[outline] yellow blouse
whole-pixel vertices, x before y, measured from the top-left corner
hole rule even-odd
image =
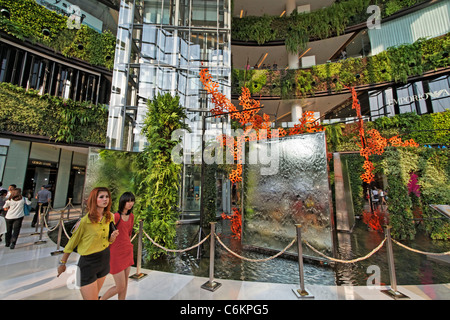
[[[79,225],[73,233],[66,246],[65,245],[64,253],[71,253],[77,246],[77,252],[82,256],[91,254],[102,251],[109,246],[109,222],[107,223],[104,216],[99,223],[95,223],[91,222],[87,213],[78,223]]]

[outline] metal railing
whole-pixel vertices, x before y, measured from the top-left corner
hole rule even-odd
[[[260,263],[269,261],[278,257],[284,253],[297,242],[300,288],[296,290],[291,289],[298,298],[314,298],[311,292],[305,288],[305,283],[303,261],[303,253],[302,244],[304,244],[312,250],[327,260],[337,263],[352,264],[368,259],[382,248],[386,243],[387,249],[387,257],[389,270],[390,284],[390,289],[380,291],[395,299],[408,299],[409,297],[398,291],[396,277],[392,242],[408,250],[420,254],[441,256],[450,254],[450,251],[441,253],[436,253],[426,252],[411,248],[391,238],[390,226],[385,226],[385,238],[371,251],[365,256],[349,260],[338,259],[333,257],[329,257],[315,248],[307,241],[302,239],[301,231],[302,227],[300,224],[295,225],[296,229],[296,236],[284,249],[269,257],[261,259],[253,259],[247,258],[236,253],[226,246],[220,238],[215,232],[216,222],[211,222],[211,232],[196,244],[184,249],[169,249],[159,244],[146,233],[143,229],[143,221],[140,219],[138,232],[132,237],[131,242],[138,236],[138,244],[136,273],[129,278],[139,280],[146,276],[141,270],[143,236],[147,237],[150,242],[157,247],[168,252],[177,253],[181,253],[189,251],[200,246],[208,239],[210,240],[209,280],[200,287],[204,290],[215,291],[222,285],[214,279],[215,239],[227,252],[240,259],[254,263]],[[68,239],[70,237],[64,227],[63,218],[63,212],[61,212],[60,222],[55,227],[60,227],[58,234],[57,250],[59,250],[62,232],[64,231]]]

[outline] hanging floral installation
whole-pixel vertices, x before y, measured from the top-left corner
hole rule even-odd
[[[383,228],[382,225],[385,224],[385,214],[378,208],[373,211],[373,213],[364,211],[363,214],[363,221],[371,230],[375,231],[382,232]]]
[[[361,179],[365,182],[369,184],[374,181],[374,177],[373,171],[375,168],[373,164],[369,159],[369,156],[376,154],[377,155],[383,154],[385,149],[387,146],[400,147],[417,147],[420,145],[412,139],[403,142],[399,136],[395,136],[389,139],[382,137],[378,130],[374,129],[370,129],[366,134],[364,128],[360,105],[356,91],[353,87],[346,87],[351,91],[352,97],[352,109],[355,109],[358,118],[360,142],[358,144],[360,148],[360,155],[364,157],[365,159],[363,166],[365,172],[361,175]]]
[[[382,136],[378,130],[374,129],[367,130],[367,136],[364,128],[360,105],[356,91],[353,87],[347,87],[350,91],[352,95],[352,108],[355,109],[358,118],[360,142],[358,144],[360,148],[360,155],[364,157],[365,159],[363,166],[364,172],[360,177],[365,183],[369,184],[375,181],[375,176],[373,172],[375,168],[373,164],[369,159],[372,154],[381,155],[384,153],[386,146],[401,147],[417,147],[420,145],[412,139],[403,142],[400,137],[396,136],[388,139]],[[377,208],[371,212],[363,212],[363,221],[371,230],[382,232],[383,230],[382,225],[386,222],[387,216]]]
[[[262,116],[258,114],[261,108],[260,102],[251,98],[251,94],[248,88],[243,87],[239,99],[239,105],[243,108],[239,111],[225,95],[218,91],[219,84],[213,81],[208,69],[205,68],[200,71],[200,79],[204,86],[204,88],[211,97],[211,101],[215,107],[211,111],[212,114],[218,117],[225,114],[229,114],[232,120],[237,120],[243,129],[243,135],[236,137],[231,137],[226,135],[222,135],[217,138],[222,147],[232,154],[236,164],[229,175],[230,182],[237,184],[242,182],[242,153],[245,142],[275,138],[304,133],[323,131],[324,129],[319,123],[315,121],[314,112],[310,111],[304,112],[299,124],[287,130],[280,128],[276,130],[272,130],[272,122],[269,115],[264,113]],[[223,213],[221,217],[232,220],[231,229],[235,237],[240,239],[241,235],[242,214],[238,208],[232,208],[233,213],[230,217]],[[229,147],[231,145],[235,146],[233,148]]]

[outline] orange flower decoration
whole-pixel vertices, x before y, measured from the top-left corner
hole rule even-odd
[[[360,147],[360,155],[364,157],[365,161],[363,167],[365,171],[361,176],[361,179],[365,182],[369,184],[374,181],[375,175],[372,173],[375,168],[373,164],[368,157],[374,154],[380,155],[384,153],[386,147],[389,145],[396,147],[402,146],[418,147],[419,145],[412,139],[404,142],[397,136],[387,139],[381,136],[378,130],[374,129],[369,130],[367,133],[370,137],[366,138],[361,111],[360,104],[358,100],[356,89],[347,87],[352,92],[352,108],[355,109],[358,118],[359,130],[359,134],[361,142]]]

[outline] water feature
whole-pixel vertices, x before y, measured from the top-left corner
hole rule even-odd
[[[267,262],[248,262],[235,257],[226,251],[221,245],[216,243],[215,272],[215,278],[293,284],[299,284],[298,263],[294,260],[279,257]],[[367,285],[367,278],[373,273],[366,270],[370,266],[379,266],[381,273],[381,284],[390,284],[389,278],[386,250],[384,245],[379,251],[366,260],[352,264],[338,264],[334,267],[305,263],[305,283],[319,285]],[[450,283],[450,264],[433,260],[424,255],[409,251],[394,244],[393,246],[398,285],[412,285],[444,283]],[[144,263],[142,267],[154,270],[183,274],[208,277],[209,267],[209,246],[207,241],[202,251],[201,259],[197,259],[197,253],[195,249],[188,252],[168,255],[156,260]],[[377,246],[384,238],[384,234],[366,230],[366,226],[358,219],[352,234],[338,234],[339,241],[337,249],[341,259],[352,259],[364,256]],[[222,221],[217,222],[216,232],[229,248],[242,256],[253,259],[268,258],[263,254],[244,250],[239,240],[233,239],[230,229],[230,221]],[[450,242],[430,240],[427,235],[418,232],[415,240],[404,242],[407,246],[429,252],[442,252],[450,250]],[[176,245],[178,249],[182,249],[198,242],[196,235],[198,229],[198,225],[178,225],[177,230]]]
[[[277,167],[272,174],[264,174],[265,163],[246,164],[247,173],[244,179],[245,187],[244,215],[246,220],[243,226],[243,243],[264,248],[282,250],[296,235],[296,229],[293,224],[302,224],[302,237],[317,248],[328,254],[332,254],[334,248],[332,227],[333,221],[330,208],[331,200],[331,195],[329,187],[325,136],[324,132],[320,132],[286,137],[265,143],[258,143],[257,147],[265,154],[277,152]],[[296,247],[289,249],[296,253]]]

